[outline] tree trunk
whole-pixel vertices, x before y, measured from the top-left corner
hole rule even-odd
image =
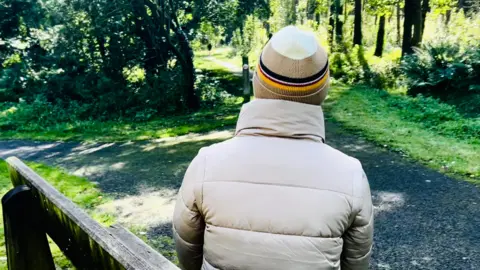
[[[415,9],[414,7],[413,19],[413,23],[414,29],[412,41],[412,46],[416,47],[420,45],[422,38],[422,25],[423,25],[422,21],[422,17],[421,0],[415,0],[414,3]]]
[[[407,54],[411,54],[413,52],[412,47],[412,35],[413,17],[414,10],[411,8],[415,6],[413,2],[417,0],[405,0],[404,15],[404,29],[402,45],[402,56]]]
[[[297,13],[296,9],[299,0],[293,0],[290,9],[288,10],[287,19],[287,25],[295,25],[297,20]]]
[[[353,41],[354,45],[362,45],[362,0],[355,0],[355,4],[354,27],[354,36]]]
[[[379,26],[377,36],[376,47],[374,55],[380,57],[381,57],[383,53],[383,49],[385,32],[385,15],[382,15],[379,20]]]
[[[397,2],[396,7],[396,17],[397,35],[397,44],[400,45],[401,45],[401,13],[400,2]]]
[[[104,67],[107,61],[106,58],[105,38],[102,36],[98,36],[97,34],[96,39],[97,37],[97,42],[99,46],[99,50],[101,57],[102,60],[102,64]]]
[[[420,0],[405,0],[404,15],[404,30],[402,46],[402,55],[409,54],[413,53],[412,47],[417,46],[420,40],[421,32],[421,9]],[[412,29],[415,25],[415,32],[412,38]]]
[[[269,22],[268,21],[264,21],[263,24],[264,27],[267,33],[267,36],[270,36],[271,34],[271,26]]]
[[[196,93],[194,85],[195,83],[195,71],[193,61],[193,51],[190,45],[187,37],[185,33],[180,28],[176,30],[176,34],[178,38],[180,47],[180,52],[183,58],[181,62],[185,84],[185,88],[186,104],[189,109],[196,110],[200,109],[200,101]]]
[[[313,20],[317,12],[317,7],[318,3],[317,0],[309,0],[307,1],[307,5],[306,12],[308,21],[309,20]]]
[[[420,44],[422,42],[425,27],[426,19],[427,12],[430,12],[430,9],[429,0],[423,0],[422,3],[422,7],[421,12],[422,14],[421,29]]]
[[[337,44],[342,44],[343,42],[343,23],[345,23],[341,20],[340,15],[342,14],[343,8],[342,1],[340,0],[335,0],[335,6],[336,11],[335,16],[335,39]]]
[[[333,50],[333,44],[335,28],[335,20],[336,8],[335,1],[337,0],[331,0],[332,2],[331,6],[330,4],[329,29],[328,28],[329,35],[328,33],[330,52],[334,51]]]
[[[165,48],[164,43],[160,44],[156,44],[155,41],[157,39],[156,35],[162,36],[166,35],[163,25],[159,26],[157,31],[150,31],[153,22],[150,19],[150,17],[147,13],[143,4],[143,1],[132,1],[132,5],[135,16],[134,15],[135,31],[136,35],[145,43],[145,53],[143,59],[143,63],[146,74],[147,81],[151,81],[156,73],[157,75],[158,68],[165,64],[165,59],[163,56],[167,53],[167,49]]]
[[[451,17],[451,10],[447,10],[445,16],[445,21],[446,29],[448,32],[448,27]]]

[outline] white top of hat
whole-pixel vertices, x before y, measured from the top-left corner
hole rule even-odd
[[[311,32],[303,31],[294,26],[288,26],[283,28],[272,36],[271,41],[272,48],[280,54],[291,59],[297,60],[301,60],[307,58],[311,56],[316,52],[318,48],[318,44],[315,38]]]

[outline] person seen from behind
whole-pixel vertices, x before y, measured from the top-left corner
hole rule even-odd
[[[174,213],[173,230],[179,262],[183,269],[206,269],[368,269],[373,239],[373,210],[369,183],[359,161],[340,152],[325,144],[325,127],[321,104],[326,98],[329,86],[329,70],[327,53],[311,34],[289,26],[282,29],[272,37],[263,50],[253,80],[255,100],[243,106],[238,121],[235,136],[230,140],[201,149],[188,168],[180,190]]]

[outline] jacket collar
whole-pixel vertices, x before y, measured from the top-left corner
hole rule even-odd
[[[241,110],[236,130],[236,136],[266,136],[312,140],[318,142],[325,142],[325,129],[323,113],[321,107],[317,106],[281,100],[257,99],[244,105]]]

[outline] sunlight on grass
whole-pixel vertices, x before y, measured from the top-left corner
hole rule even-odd
[[[221,65],[220,63],[223,63],[237,67],[241,71],[242,63],[242,59],[240,55],[235,55],[233,52],[233,48],[229,47],[221,47],[213,49],[210,56],[208,55],[208,51],[200,51],[195,53],[195,64],[196,68],[203,69],[226,69],[225,65]],[[257,63],[259,55],[257,51],[252,51],[249,55],[249,65],[251,69],[255,67]],[[211,60],[215,59],[216,61]]]
[[[112,122],[97,122],[91,121],[79,122],[51,127],[44,131],[5,131],[0,133],[0,139],[27,139],[51,141],[92,141],[103,142],[120,141],[143,140],[171,137],[193,133],[200,133],[209,131],[227,126],[231,126],[235,125],[237,116],[240,108],[242,99],[238,99],[234,104],[226,106],[222,106],[212,110],[205,110],[189,115],[171,116],[147,122],[132,123]]]
[[[330,92],[330,96],[325,105],[326,110],[332,119],[341,123],[348,129],[356,131],[381,145],[402,153],[407,156],[420,161],[428,166],[445,173],[463,175],[470,182],[480,184],[480,144],[477,138],[461,138],[453,136],[441,135],[431,128],[427,128],[422,121],[417,122],[406,119],[406,112],[392,107],[398,97],[390,95],[384,91],[368,89],[364,87],[335,86]],[[407,112],[411,114],[416,112]]]

